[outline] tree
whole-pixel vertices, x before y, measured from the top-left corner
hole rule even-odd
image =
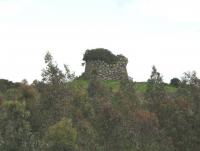
[[[2,96],[0,96],[0,106],[1,106],[4,100]]]
[[[147,111],[141,110],[139,110],[135,112],[134,117],[134,126],[135,134],[134,139],[135,139],[134,143],[136,144],[136,148],[139,150],[146,151],[151,151],[155,150],[159,151],[159,141],[158,143],[159,133],[160,133],[158,128],[159,126],[158,120],[156,115],[155,114]]]
[[[155,66],[152,67],[152,72],[150,78],[149,80],[148,78],[148,84],[152,84],[150,85],[154,84],[153,85],[159,84],[163,84],[163,80],[161,75],[160,74],[157,70]]]
[[[9,89],[14,88],[18,88],[19,87],[19,83],[14,83],[10,81],[4,79],[0,79],[0,87],[1,85],[0,90],[0,95],[2,93],[3,94]]]
[[[57,151],[55,150],[62,151],[75,151],[77,148],[77,133],[76,129],[72,126],[72,123],[70,119],[64,118],[63,119],[54,125],[49,127],[48,130],[45,135],[44,140],[44,144],[43,149],[46,151]]]
[[[66,65],[64,65],[65,70],[65,74],[62,70],[59,69],[57,64],[53,62],[53,57],[48,51],[45,57],[46,68],[44,70],[43,68],[42,77],[42,82],[35,82],[37,88],[38,85],[38,89],[40,94],[39,102],[39,106],[41,115],[41,123],[43,128],[47,128],[50,125],[52,125],[61,120],[64,115],[66,115],[67,110],[67,106],[66,105],[69,98],[70,97],[67,90],[66,84],[74,78],[74,74],[71,74],[70,71]]]
[[[197,76],[196,72],[194,71],[190,72],[184,73],[184,77],[182,78],[181,87],[178,88],[177,95],[177,105],[179,108],[179,113],[177,117],[179,119],[175,119],[175,125],[177,128],[178,126],[176,137],[178,133],[180,139],[175,143],[179,151],[186,150],[196,151],[200,149],[200,132],[200,103],[200,80]]]
[[[148,78],[147,84],[147,88],[145,96],[149,107],[149,109],[152,113],[153,112],[159,113],[160,105],[162,102],[162,101],[166,99],[166,93],[164,87],[164,83],[162,77],[158,71],[157,70],[155,66],[152,67],[152,72],[150,78],[149,80]]]
[[[44,78],[41,80],[47,84],[56,85],[62,84],[70,80],[73,80],[75,76],[74,73],[70,73],[70,70],[69,70],[67,65],[64,65],[65,73],[61,72],[63,71],[59,69],[57,64],[53,62],[53,56],[49,53],[51,52],[47,52],[44,59],[45,59],[46,68],[44,70],[43,68],[42,77]]]
[[[200,80],[197,76],[196,72],[194,71],[192,72],[184,73],[184,78],[183,76],[181,86],[178,90],[179,95],[181,95],[185,97],[187,97],[187,98],[192,100],[192,110],[197,113],[200,113],[200,92],[199,94],[200,90]]]
[[[173,78],[172,80],[171,78],[170,85],[171,85],[175,87],[178,87],[180,85],[181,81],[177,78]]]
[[[0,109],[0,150],[5,151],[27,151],[27,150],[31,151],[34,147],[34,140],[31,131],[30,123],[28,121],[30,114],[29,112],[25,110],[25,103],[21,103],[17,101],[6,101],[8,102],[4,102]]]

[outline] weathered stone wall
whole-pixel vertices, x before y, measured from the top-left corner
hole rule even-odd
[[[85,71],[85,75],[87,78],[91,78],[94,75],[96,75],[99,79],[104,80],[121,80],[128,79],[127,69],[126,68],[128,61],[124,56],[118,56],[119,58],[117,62],[113,64],[109,64],[105,62],[100,60],[92,61],[88,61],[86,62]]]

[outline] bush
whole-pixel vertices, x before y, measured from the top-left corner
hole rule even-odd
[[[177,78],[173,78],[172,80],[171,78],[170,85],[171,85],[175,87],[178,87],[180,85],[181,81]]]
[[[49,127],[49,128],[45,136],[44,141],[44,151],[57,151],[55,150],[62,151],[72,151],[76,150],[77,146],[76,142],[77,140],[77,132],[75,128],[73,128],[71,120],[66,118],[63,118],[61,121],[54,125]]]
[[[106,49],[100,48],[96,48],[98,49],[86,50],[86,51],[84,55],[83,60],[87,62],[87,61],[91,61],[100,60],[105,62],[109,64],[113,64],[113,63],[117,62],[118,58],[118,57],[108,50]]]
[[[4,97],[0,96],[0,106],[3,102],[3,98]]]
[[[7,101],[2,104],[0,108],[0,150],[3,151],[29,151],[34,150],[34,146],[35,142],[34,142],[32,133],[31,126],[28,120],[30,116],[30,113],[26,110],[26,106],[25,103],[21,103],[17,101]]]

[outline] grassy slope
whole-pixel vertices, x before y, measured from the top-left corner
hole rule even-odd
[[[74,85],[72,86],[78,89],[82,89],[87,90],[88,85],[88,81],[86,80],[75,80],[70,84]],[[135,82],[135,88],[136,92],[141,93],[145,93],[147,87],[147,83],[145,82]],[[120,82],[118,81],[105,81],[105,85],[106,85],[111,88],[113,92],[117,92],[118,91],[120,86]],[[165,88],[168,93],[172,93],[176,92],[177,89],[175,87],[171,86],[168,83],[167,85],[166,83]]]

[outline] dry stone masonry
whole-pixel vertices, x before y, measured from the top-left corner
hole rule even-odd
[[[129,60],[125,57],[121,55],[117,55],[118,59],[115,63],[111,64],[106,63],[105,61],[99,60],[94,60],[86,61],[85,72],[85,76],[90,79],[93,75],[94,75],[98,76],[96,77],[102,80],[123,80],[128,79],[127,69],[126,68],[128,61]]]

